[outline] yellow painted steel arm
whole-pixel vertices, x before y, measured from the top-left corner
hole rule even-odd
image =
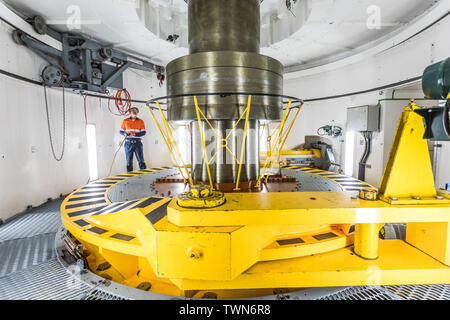
[[[244,129],[242,147],[241,145],[241,150],[239,166],[235,190],[240,190],[239,188],[240,178],[242,166],[243,158],[245,150],[245,146],[247,133],[249,114],[250,114],[251,100],[252,96],[250,94],[248,98],[248,103],[246,111],[246,117]]]
[[[148,104],[147,106],[156,125],[167,147],[173,161],[180,173],[184,181],[185,182],[186,182],[186,178],[184,176],[182,171],[177,162],[176,158],[171,149],[169,141],[160,125],[155,116],[150,106]]]
[[[204,153],[205,163],[206,164],[209,181],[212,190],[213,189],[214,189],[212,181],[210,169],[208,159],[205,142],[200,115],[199,110],[198,101],[196,96],[194,96],[194,99],[197,116],[198,123],[201,136],[202,144]]]
[[[164,124],[168,133],[169,133],[171,142],[172,143],[179,158],[181,162],[187,176],[191,185],[193,185],[193,182],[186,165],[185,164],[182,158],[182,155],[181,155],[176,143],[169,125],[167,121],[160,105],[158,101],[157,100],[155,101],[158,107]]]
[[[207,123],[218,139],[220,139],[220,136],[212,125],[204,114],[201,110],[202,109],[198,108],[197,109],[200,114],[204,119]]]
[[[288,138],[293,126],[296,121],[299,114],[303,106],[303,104],[301,104],[298,108],[298,109],[294,117],[294,118],[291,123],[285,136],[280,148],[280,152],[282,150]]]
[[[279,129],[278,134],[276,137],[275,142],[273,146],[273,150],[271,150],[270,158],[267,159],[270,160],[273,155],[273,151],[276,150],[280,151],[279,145],[280,145],[283,132],[285,124],[290,113],[290,111],[287,114],[285,113],[283,117],[282,123],[280,123],[280,131]],[[270,174],[272,170],[275,163],[275,161],[270,161],[270,165],[269,174]],[[285,111],[290,110],[290,105],[292,104],[292,99],[290,99]],[[265,179],[265,183],[267,183],[269,175],[267,175]],[[278,160],[278,155],[277,158]]]
[[[224,140],[226,141],[234,130],[244,114],[246,113],[244,112],[236,123],[234,127],[232,128],[228,134],[225,139],[221,139],[219,135],[215,129],[201,110],[199,107],[198,110],[200,114],[205,120],[214,133],[218,140]],[[228,152],[232,155],[236,162],[236,163],[240,163],[239,162],[236,156],[230,149],[227,144],[223,144],[225,145],[221,145],[218,147],[226,148]],[[209,163],[214,159],[218,151],[216,151],[216,152],[213,156],[209,161]]]
[[[255,186],[257,189],[260,185],[261,180],[269,164],[271,163],[270,158],[272,155],[273,151],[274,151],[277,144],[275,143],[274,143],[270,151],[270,157],[267,158],[264,166],[260,174],[256,184]],[[284,122],[285,122],[289,107],[288,109],[287,107],[283,115],[281,122],[276,131],[275,136],[275,141],[277,141],[278,137],[279,133],[280,135],[280,130]],[[289,102],[289,106],[292,100],[292,98]]]
[[[285,134],[283,133],[285,132],[284,129],[288,119],[289,119],[289,117],[292,111],[292,109],[290,109],[290,102],[287,107],[289,110],[287,116],[286,114],[286,119],[284,123],[283,124],[283,125],[280,130],[280,135],[279,133],[278,142],[280,146],[282,140],[283,139]]]

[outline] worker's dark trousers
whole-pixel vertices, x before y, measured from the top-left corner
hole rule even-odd
[[[137,139],[135,140],[126,140],[125,143],[124,147],[126,155],[127,169],[128,172],[133,171],[133,155],[136,154],[136,157],[139,164],[140,169],[146,169],[146,165],[144,161],[143,149],[143,145],[141,141]]]

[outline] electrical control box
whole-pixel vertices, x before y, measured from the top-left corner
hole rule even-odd
[[[379,131],[380,127],[380,106],[376,105],[372,106],[366,105],[367,106],[352,107],[347,109],[347,130],[360,132],[365,131]]]

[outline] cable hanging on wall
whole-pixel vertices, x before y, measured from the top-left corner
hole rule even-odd
[[[64,155],[65,147],[65,140],[66,126],[65,105],[65,93],[64,86],[62,89],[63,105],[62,103],[63,115],[63,135],[62,148],[61,153],[59,157],[56,156],[56,154],[53,141],[51,128],[50,121],[50,117],[48,105],[47,90],[47,88],[44,84],[44,91],[45,103],[47,120],[48,128],[49,139],[53,157],[57,162],[61,161]]]
[[[123,90],[117,90],[116,94],[110,96],[108,91],[107,93],[106,93],[109,98],[113,98],[115,103],[115,106],[118,112],[119,113],[114,113],[111,109],[110,105],[110,101],[108,98],[108,109],[113,115],[120,116],[125,116],[130,114],[131,105],[132,101],[130,93],[125,89],[121,89]]]

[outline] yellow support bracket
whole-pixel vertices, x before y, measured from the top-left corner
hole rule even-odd
[[[205,142],[200,115],[201,111],[198,105],[198,101],[196,96],[194,96],[194,99],[197,117],[200,132],[201,136],[202,143],[205,161],[205,162],[207,169],[208,176],[211,189],[215,190],[214,189],[212,181],[210,169],[208,159]],[[208,123],[211,126],[206,118],[205,119]]]
[[[248,122],[250,111],[251,101],[252,97],[253,96],[249,95],[248,100],[248,102],[246,110],[246,117],[243,136],[243,141],[241,147],[240,159],[238,173],[236,181],[236,186],[234,190],[238,191],[240,190],[239,186],[240,180],[241,171],[242,167],[243,157],[245,150],[246,138],[247,134]]]
[[[261,180],[265,173],[267,169],[267,168],[272,162],[271,160],[274,149],[275,151],[276,143],[274,143],[268,153],[268,155],[264,165],[261,171],[256,184],[255,187],[255,188],[259,188],[261,181]],[[287,113],[286,111],[285,113],[280,124],[277,128],[275,132],[275,141],[278,139],[279,131],[286,115]]]
[[[147,107],[148,108],[155,123],[166,145],[171,156],[172,160],[178,169],[183,179],[184,183],[186,183],[186,178],[185,178],[181,169],[179,166],[175,156],[171,148],[170,143],[164,132],[164,131],[156,118],[150,106],[148,104]]]
[[[391,204],[401,205],[414,204],[432,204],[449,203],[449,200],[437,195],[433,175],[427,140],[422,138],[425,130],[422,116],[413,111],[419,107],[412,102],[402,114],[393,143],[389,157],[387,162],[379,189],[379,198]]]
[[[280,152],[281,152],[285,144],[293,126],[296,120],[303,105],[302,103],[298,108],[298,109],[285,134],[284,135],[280,135],[280,138],[278,142],[280,145],[278,149],[277,147],[278,152],[277,153],[277,159],[279,159]],[[269,172],[271,172],[273,168],[275,162],[272,162],[272,164]],[[269,177],[267,174],[265,181],[266,184],[267,182]],[[290,112],[289,112],[286,119],[286,123],[289,116]],[[290,100],[288,107],[289,107],[291,102]]]
[[[157,100],[155,101],[158,107],[164,124],[168,133],[167,137],[171,136],[169,140],[172,145],[173,145],[175,150],[188,178],[190,185],[193,185],[193,182],[188,170],[187,167],[182,159],[182,156],[177,146],[176,141],[173,136],[170,126],[163,112],[159,102]]]
[[[235,129],[239,123],[242,119],[249,107],[249,106],[248,104],[246,110],[242,113],[238,120],[230,131],[227,135],[225,139],[228,139],[229,137]]]
[[[258,179],[255,187],[257,188],[260,186],[260,182],[265,173],[268,166],[271,165],[269,173],[272,170],[273,166],[273,161],[271,161],[273,153],[278,145],[279,138],[282,133],[282,131],[281,131],[284,126],[287,119],[287,115],[289,112],[292,99],[290,99],[282,118],[281,122],[277,129],[275,133],[275,143],[273,144],[264,166],[262,170]],[[267,176],[265,181],[266,183],[267,181]]]
[[[245,113],[246,112],[243,113],[235,125],[230,131],[224,140],[220,136],[211,124],[205,115],[201,110],[200,107],[198,110],[200,114],[205,120],[214,133],[216,137],[219,141],[227,140],[236,127],[242,117]],[[231,150],[228,146],[227,143],[218,146],[224,148],[233,156],[234,160],[235,158],[236,163],[240,163],[239,162],[236,156]],[[218,150],[213,156],[209,161],[208,163],[211,163],[217,154]]]
[[[280,134],[278,138],[278,144],[281,144],[281,140],[282,140],[285,134],[284,131],[285,133],[284,129],[287,122],[291,113],[292,109],[289,108],[289,106],[288,106],[289,110],[287,115],[286,116],[286,120],[280,130]]]
[[[298,108],[298,109],[294,117],[294,118],[288,128],[288,130],[281,145],[280,150],[281,152],[289,136],[293,126],[296,121],[301,110],[303,106],[303,102]]]

